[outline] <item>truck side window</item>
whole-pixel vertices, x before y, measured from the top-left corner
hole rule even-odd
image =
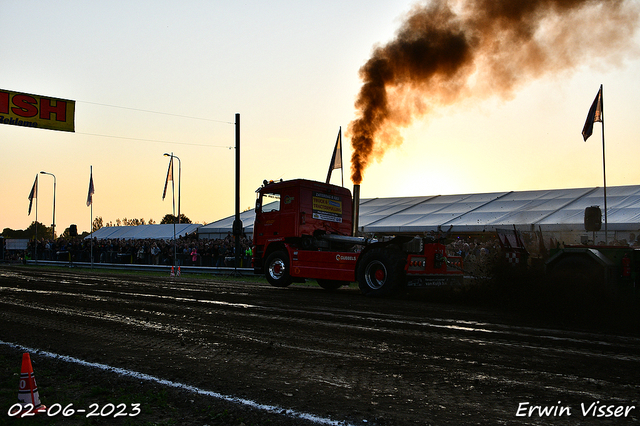
[[[280,193],[262,193],[262,200],[261,205],[263,213],[274,212],[280,211]]]

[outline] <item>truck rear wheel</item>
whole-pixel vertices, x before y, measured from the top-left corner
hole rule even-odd
[[[608,288],[606,280],[605,268],[586,256],[574,255],[569,255],[557,261],[549,273],[549,281],[560,293],[560,297],[570,298],[574,300],[577,298],[584,298],[590,295],[596,295]]]
[[[384,248],[375,248],[365,253],[362,258],[358,268],[357,275],[360,290],[364,294],[370,296],[383,296],[391,294],[399,290],[404,283],[405,278],[404,273],[404,265],[406,261],[406,257],[400,250],[389,247]]]
[[[590,258],[580,255],[569,255],[557,261],[549,271],[549,279],[556,285],[562,285],[566,286],[567,284],[578,285],[584,288],[586,284],[593,286],[599,286],[603,284],[605,280],[605,269]]]
[[[292,283],[292,279],[289,273],[289,269],[290,265],[287,253],[281,250],[277,250],[269,255],[266,262],[265,275],[266,279],[272,286],[279,287],[287,287]]]

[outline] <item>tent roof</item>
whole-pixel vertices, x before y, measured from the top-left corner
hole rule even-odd
[[[604,216],[603,187],[499,192],[489,193],[360,199],[360,209],[359,228],[361,232],[383,234],[428,232],[440,229],[446,231],[451,227],[452,232],[465,233],[492,231],[497,228],[512,227],[549,231],[571,231],[584,232],[584,209],[590,206],[600,206]],[[619,230],[636,231],[640,229],[640,185],[607,187],[607,214],[608,230]],[[197,232],[201,235],[231,232],[234,217],[232,216],[201,227]],[[246,233],[252,233],[255,213],[251,210],[242,213],[241,218]]]
[[[233,223],[235,219],[235,215],[213,222],[203,226],[198,229],[198,234],[205,237],[210,234],[226,234],[232,232]],[[252,233],[253,229],[253,224],[255,217],[255,211],[251,209],[244,212],[240,213],[240,220],[242,221],[244,229],[246,233]],[[275,206],[279,205],[279,201],[275,201],[264,205],[264,207],[267,211],[271,206]]]
[[[128,226],[104,227],[93,232],[93,237],[99,239],[157,239],[170,240],[174,238],[174,224],[152,224],[150,225]],[[175,224],[175,238],[196,232],[202,225],[198,224]],[[90,239],[90,236],[85,237]]]

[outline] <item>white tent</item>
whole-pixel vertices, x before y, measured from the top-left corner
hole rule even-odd
[[[232,233],[232,227],[235,219],[235,215],[213,222],[203,226],[198,229],[198,237],[202,239],[224,239],[228,234]],[[244,212],[240,213],[240,219],[243,225],[244,233],[250,238],[253,233],[253,225],[255,217],[255,211],[251,209]],[[279,200],[271,203],[266,204],[265,208],[279,204]]]
[[[155,239],[170,240],[174,238],[174,224],[152,224],[150,225],[127,226],[103,227],[93,232],[93,237],[100,240],[107,239],[123,239],[127,240],[134,239]],[[194,234],[202,225],[198,224],[175,224],[175,236],[176,238],[190,234]],[[90,239],[91,235],[86,237]]]
[[[604,204],[603,189],[599,187],[527,191],[512,191],[491,193],[360,199],[359,231],[366,234],[418,234],[441,230],[459,234],[467,234],[493,232],[497,228],[516,228],[522,231],[553,233],[566,242],[579,242],[583,236],[593,237],[593,233],[586,233],[584,225],[584,212],[586,207],[599,206],[603,212],[602,230],[595,234],[597,241],[604,240]],[[608,187],[607,193],[609,241],[616,239],[629,239],[640,234],[640,185]],[[202,238],[222,238],[232,231],[234,216],[198,228],[198,235]],[[253,231],[254,210],[241,213],[245,234],[250,237]]]

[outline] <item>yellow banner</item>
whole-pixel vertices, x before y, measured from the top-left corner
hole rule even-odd
[[[75,101],[10,91],[0,89],[0,124],[13,125],[63,131],[74,132]]]
[[[340,215],[342,214],[342,205],[341,201],[323,199],[317,197],[313,197],[313,209],[319,211]]]
[[[312,199],[312,215],[314,219],[318,219],[328,221],[342,223],[342,202],[340,197],[332,195],[320,193],[321,192],[314,192]]]

